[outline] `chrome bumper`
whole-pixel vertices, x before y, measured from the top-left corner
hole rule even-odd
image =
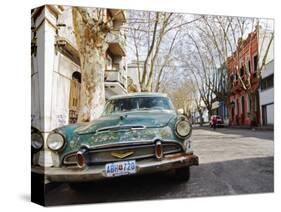
[[[32,172],[39,174],[44,174],[49,181],[54,182],[80,182],[93,181],[101,179],[110,178],[105,175],[105,165],[99,165],[95,166],[81,168],[61,168],[45,167],[45,168],[37,166],[32,166]],[[137,161],[137,171],[134,175],[159,172],[166,171],[173,169],[194,165],[198,165],[199,161],[198,156],[192,154],[180,153],[168,155],[161,160],[153,159]]]

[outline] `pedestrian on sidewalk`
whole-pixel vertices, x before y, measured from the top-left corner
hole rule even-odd
[[[212,121],[213,129],[216,130],[217,120],[217,116],[214,115],[212,118]]]

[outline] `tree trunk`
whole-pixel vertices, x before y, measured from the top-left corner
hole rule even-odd
[[[104,76],[105,64],[105,52],[107,48],[107,44],[105,39],[106,33],[102,31],[101,26],[95,23],[91,23],[89,17],[85,17],[85,11],[81,8],[73,8],[72,12],[73,16],[73,22],[76,39],[79,52],[80,53],[81,75],[82,76],[81,83],[80,107],[78,117],[78,122],[87,122],[97,118],[101,115],[105,102]]]
[[[140,87],[141,87],[141,91],[144,92],[148,91],[146,86],[147,74],[148,59],[149,59],[151,55],[154,48],[154,47],[156,40],[157,28],[159,20],[159,12],[156,12],[156,20],[155,20],[153,32],[152,39],[150,46],[148,50],[148,52],[144,62],[142,77]]]
[[[210,120],[212,113],[212,106],[210,105],[211,106],[207,106],[208,114],[208,120]]]
[[[200,126],[203,126],[203,114],[200,110],[199,114],[200,120]]]
[[[81,66],[82,77],[81,86],[80,110],[79,112],[78,119],[79,122],[85,122],[90,121],[99,117],[103,110],[105,102],[104,76],[105,64],[105,60],[103,54],[97,49],[93,49],[86,54],[82,55],[84,62],[83,67]]]

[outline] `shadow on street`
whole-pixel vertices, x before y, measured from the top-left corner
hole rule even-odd
[[[108,180],[85,184],[80,185],[78,190],[74,190],[67,183],[58,184],[48,191],[46,195],[46,204],[50,206],[53,205],[72,204],[93,203],[100,203],[126,201],[149,200],[170,199],[175,198],[198,197],[227,195],[273,192],[273,157],[262,158],[242,159],[222,162],[204,164],[191,168],[191,177],[189,182],[178,182],[173,179],[173,173],[169,173],[140,176],[135,176],[115,178]]]

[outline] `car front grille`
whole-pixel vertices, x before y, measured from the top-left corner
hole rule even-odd
[[[155,158],[155,143],[151,144],[135,145],[113,147],[98,149],[90,149],[85,153],[85,157],[88,165],[103,164],[111,162],[115,162],[125,160],[139,160],[151,158]],[[175,153],[182,151],[182,147],[178,143],[172,142],[163,143],[163,154],[165,155]],[[76,165],[76,152],[65,155],[63,161],[63,165]]]

